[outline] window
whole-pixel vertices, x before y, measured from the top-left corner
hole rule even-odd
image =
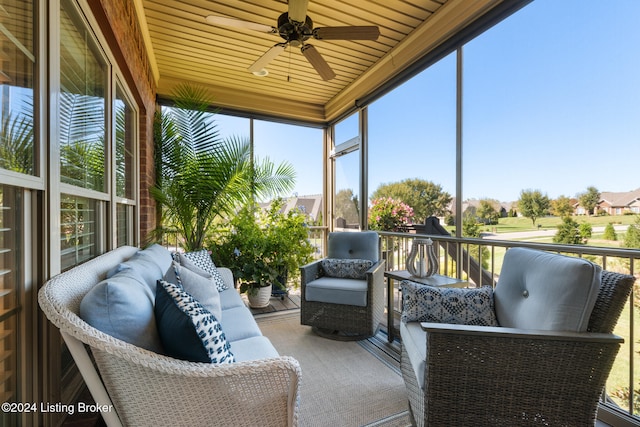
[[[565,200],[579,223],[589,211],[574,202],[591,186],[602,192],[616,193],[616,198],[639,188],[637,161],[640,156],[640,77],[639,32],[637,22],[640,11],[640,3],[633,0],[615,1],[601,9],[596,1],[569,0],[565,1],[541,0],[532,3],[464,46],[464,116],[464,200],[487,198],[498,200],[508,213],[512,208],[520,215],[524,214],[515,203],[523,190],[538,190],[552,201]],[[559,214],[554,218],[540,218],[535,224],[554,231],[560,222]],[[536,235],[536,242],[551,243],[551,238],[543,239]],[[621,216],[611,222],[630,220]]]
[[[61,2],[60,30],[60,160],[61,182],[83,188],[102,192],[106,191],[105,166],[106,133],[105,128],[105,98],[107,94],[107,65],[95,41],[71,2]]]
[[[334,126],[334,144],[332,156],[334,160],[335,176],[334,215],[335,227],[339,229],[350,228],[358,229],[362,227],[360,220],[361,199],[360,190],[360,148],[359,113],[355,113]]]
[[[33,3],[26,1],[13,1],[1,0],[0,5],[0,20],[2,24],[0,38],[0,168],[15,172],[32,175],[37,174],[35,162],[34,125],[34,91],[35,77],[34,32],[34,18]]]
[[[61,195],[61,244],[62,270],[72,267],[96,256],[98,244],[97,222],[98,214],[98,202],[90,199],[68,195]]]
[[[135,153],[136,149],[137,112],[125,95],[119,82],[116,86],[116,96],[114,102],[113,113],[115,117],[115,172],[116,224],[116,246],[135,245],[134,221],[135,217],[136,181]]]
[[[415,224],[423,224],[428,216],[434,216],[447,220],[451,226],[452,213],[455,216],[453,200],[456,189],[456,55],[452,53],[404,84],[370,105],[368,109],[369,137],[369,202],[375,197],[389,197],[407,204],[413,208]]]
[[[283,196],[291,196],[295,198],[297,207],[307,213],[311,224],[322,225],[322,218],[323,164],[322,160],[323,134],[321,129],[256,120],[254,120],[254,155],[261,160],[267,158],[277,165],[285,162],[293,166],[295,173],[295,186],[292,194]]]

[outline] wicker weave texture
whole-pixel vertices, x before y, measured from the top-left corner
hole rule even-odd
[[[300,364],[290,356],[244,362],[221,366],[177,360],[139,348],[96,330],[78,317],[80,302],[89,289],[105,277],[106,271],[134,254],[139,249],[131,247],[121,247],[57,276],[45,284],[39,292],[39,303],[46,316],[56,327],[89,346],[95,358],[102,380],[123,425],[181,425],[200,426],[223,425],[246,426],[296,426],[298,421],[301,375]]]
[[[327,329],[367,336],[373,336],[384,315],[384,273],[385,261],[383,260],[373,265],[367,272],[367,306],[363,307],[341,304],[335,304],[313,301],[307,301],[305,297],[306,284],[322,275],[322,270],[320,266],[320,261],[316,261],[301,268],[301,324]]]

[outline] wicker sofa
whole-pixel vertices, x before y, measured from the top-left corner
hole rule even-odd
[[[236,359],[234,363],[221,365],[181,360],[137,346],[95,328],[80,317],[82,300],[92,289],[105,280],[108,272],[142,252],[138,248],[126,246],[109,252],[52,278],[39,290],[39,303],[46,316],[60,331],[96,403],[107,410],[101,413],[108,426],[169,425],[209,426],[215,425],[254,426],[295,426],[298,422],[301,372],[299,363],[293,358],[279,355],[266,337],[262,336],[251,314],[234,288],[231,272],[223,268],[218,269],[228,289],[220,293],[222,313],[221,323]],[[160,249],[155,246],[154,260],[167,259]],[[124,329],[135,329],[135,324]],[[149,308],[142,306],[141,312]]]
[[[508,249],[496,291],[492,296],[499,326],[413,322],[401,323],[402,348],[401,367],[409,398],[409,406],[417,426],[486,426],[565,425],[586,426],[595,424],[599,399],[622,340],[612,333],[636,279],[632,276],[605,271],[585,260],[520,248]],[[571,281],[583,289],[582,293],[572,294],[564,290]],[[558,325],[571,317],[571,308],[578,315],[569,321],[576,323],[576,329]],[[580,308],[581,299],[586,305]],[[403,294],[405,309],[407,302]]]

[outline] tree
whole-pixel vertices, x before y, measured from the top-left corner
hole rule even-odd
[[[629,225],[623,241],[623,246],[627,248],[640,248],[640,215],[637,215],[635,218],[634,224]]]
[[[592,235],[592,228],[590,224],[586,223],[579,223],[570,217],[564,217],[562,224],[558,225],[558,230],[553,238],[553,243],[568,244],[586,244],[588,240]]]
[[[338,191],[335,197],[335,218],[343,218],[347,224],[359,224],[359,214],[358,197],[354,194],[352,189],[345,189]]]
[[[281,194],[293,188],[295,173],[291,165],[285,162],[276,166],[267,159],[252,159],[250,142],[247,138],[234,137],[224,140],[220,139],[212,113],[208,111],[212,97],[203,89],[189,85],[177,86],[174,95],[175,107],[164,110],[154,124],[161,128],[154,131],[156,150],[160,150],[160,175],[155,186],[151,190],[151,194],[163,207],[166,221],[176,228],[183,238],[185,251],[196,250],[203,247],[205,235],[210,232],[215,219],[234,214],[238,207],[253,199]]]
[[[479,201],[479,205],[476,211],[476,215],[486,224],[497,224],[499,220],[500,215],[498,210],[499,208],[499,202],[495,200],[487,199],[482,199]]]
[[[389,197],[395,200],[401,201],[410,206],[414,212],[414,216],[418,222],[424,222],[427,217],[432,216],[444,216],[447,212],[447,208],[452,200],[452,196],[443,190],[441,186],[432,182],[416,178],[393,183],[382,184],[372,194],[371,198],[376,199]]]
[[[615,229],[612,224],[613,223],[608,223],[605,228],[603,238],[607,240],[617,241],[618,240],[617,235]]]
[[[413,211],[410,206],[402,202],[389,198],[383,198],[379,199],[373,199],[369,213],[368,223],[371,230],[396,231],[400,231],[401,227],[410,223],[413,216]]]
[[[556,216],[560,217],[564,217],[571,216],[574,211],[574,209],[571,203],[571,199],[567,196],[561,195],[556,199],[551,202],[551,213]]]
[[[547,195],[542,193],[540,190],[534,190],[528,189],[526,190],[522,190],[518,202],[518,208],[522,215],[531,219],[534,227],[537,219],[548,214],[550,206],[550,201]]]
[[[570,217],[564,217],[562,224],[558,225],[558,230],[553,238],[553,243],[568,244],[582,244],[582,237],[580,233],[579,224],[574,220]]]
[[[463,215],[462,234],[465,237],[480,238],[480,229],[476,220],[475,216],[467,214]],[[471,244],[466,247],[467,253],[472,257],[477,257],[477,259],[482,259],[482,269],[489,269],[489,260],[491,255],[489,249],[485,246],[475,245]]]
[[[593,186],[589,186],[585,192],[579,194],[578,197],[580,204],[585,210],[588,216],[595,213],[596,206],[600,200],[600,193],[597,188]]]

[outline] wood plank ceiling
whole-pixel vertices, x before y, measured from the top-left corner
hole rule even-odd
[[[334,79],[324,81],[296,47],[289,47],[266,67],[269,73],[266,77],[255,76],[246,69],[274,44],[284,41],[279,35],[209,24],[204,20],[207,15],[224,16],[275,27],[280,14],[287,11],[287,0],[136,0],[139,11],[143,11],[143,25],[158,87],[159,96],[169,97],[175,85],[181,82],[191,82],[210,88],[219,106],[234,110],[320,124],[333,120],[353,108],[355,100],[375,89],[497,4],[502,0],[310,0],[307,13],[315,27],[363,25],[379,26],[381,36],[375,41],[349,40],[308,40],[322,55],[337,75]]]

